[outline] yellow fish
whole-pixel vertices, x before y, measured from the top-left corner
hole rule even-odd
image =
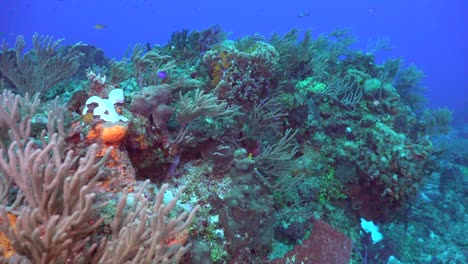
[[[95,24],[94,27],[95,29],[99,30],[107,28],[107,26],[103,24]]]

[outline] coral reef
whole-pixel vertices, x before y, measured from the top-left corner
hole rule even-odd
[[[463,263],[465,219],[467,154],[450,141],[434,140],[437,136],[448,138],[452,116],[449,109],[423,109],[419,83],[424,74],[414,66],[405,68],[400,59],[390,59],[381,64],[375,63],[375,54],[350,49],[354,39],[348,31],[341,29],[317,36],[292,30],[284,35],[274,34],[269,39],[256,35],[229,41],[219,25],[204,30],[175,32],[165,47],[136,44],[129,56],[118,61],[108,60],[98,48],[83,44],[56,50],[61,41],[34,35],[35,49],[20,56],[24,42],[20,36],[13,51],[4,44],[0,53],[1,100],[0,115],[0,247],[4,252],[0,262],[21,260],[34,263],[117,263],[128,261],[143,263],[384,263],[388,261],[412,263]],[[376,222],[383,234],[383,239],[375,244],[359,224],[364,220]],[[54,73],[59,67],[65,70],[61,75]],[[55,94],[62,94],[60,98],[49,100]],[[450,238],[442,236],[450,231]],[[420,243],[429,238],[431,243]]]

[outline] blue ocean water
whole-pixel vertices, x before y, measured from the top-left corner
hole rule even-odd
[[[404,66],[415,65],[426,74],[422,82],[428,102],[426,106],[432,108],[447,107],[453,114],[456,134],[440,135],[431,138],[437,156],[426,157],[424,150],[415,151],[409,159],[421,161],[426,160],[437,163],[438,169],[425,176],[414,202],[414,208],[409,221],[401,215],[401,222],[388,224],[379,228],[385,233],[394,235],[379,244],[368,239],[367,246],[353,251],[353,258],[371,264],[376,259],[389,261],[376,263],[406,263],[402,262],[391,262],[396,252],[399,259],[425,259],[429,263],[454,263],[468,256],[465,241],[460,232],[467,225],[462,221],[467,219],[464,202],[456,199],[466,196],[468,165],[468,77],[468,1],[458,0],[439,1],[435,0],[392,1],[380,0],[330,0],[324,1],[302,0],[278,1],[229,1],[201,0],[197,1],[177,0],[162,1],[148,0],[40,0],[0,0],[0,36],[13,48],[17,35],[24,35],[30,49],[31,37],[35,32],[63,39],[65,45],[81,42],[101,48],[107,57],[121,59],[130,47],[137,43],[165,46],[173,33],[185,29],[200,31],[219,24],[233,41],[257,33],[267,37],[276,32],[283,35],[294,28],[304,31],[312,29],[313,36],[329,33],[338,27],[349,28],[358,41],[350,47],[366,52],[374,41],[387,38],[392,49],[377,51],[376,62],[381,63],[390,58],[403,58]],[[434,247],[444,243],[443,232],[454,224],[455,228],[450,246],[445,251]],[[424,145],[421,135],[412,135],[413,129],[400,124],[396,117],[395,124],[402,127],[399,133],[407,134],[415,144]],[[341,134],[335,131],[330,132],[333,138],[354,140],[354,128],[345,126]],[[349,163],[339,160],[341,166],[322,172],[324,176],[347,170]],[[180,155],[172,155],[171,177],[176,178]],[[388,161],[386,157],[379,157],[375,162],[387,167],[398,166]],[[413,242],[424,248],[427,252],[412,252]],[[378,108],[381,102],[376,100],[369,104],[379,111],[379,115],[386,111]],[[397,141],[401,145],[412,150],[412,143]],[[430,238],[434,248],[421,246]],[[400,175],[413,179],[411,173],[397,171]],[[399,182],[397,178],[385,178],[385,182]],[[386,133],[388,128],[383,125],[376,130]],[[166,72],[158,72],[159,79],[166,78]],[[393,132],[387,137],[400,139]],[[352,149],[352,144],[346,142],[342,144]],[[302,155],[307,156],[307,150],[300,149]],[[422,170],[406,164],[408,169]],[[258,142],[252,142],[253,153]],[[404,244],[406,234],[411,242]],[[373,222],[367,230],[373,230]],[[438,251],[441,255],[430,255]]]
[[[437,1],[433,0],[397,1],[373,0],[359,0],[355,1],[339,0],[317,1],[302,0],[286,1],[249,1],[245,0],[229,1],[204,0],[196,1],[173,0],[175,1],[127,0],[104,1],[100,0],[0,0],[0,38],[6,38],[11,44],[19,33],[30,37],[34,32],[66,39],[67,43],[83,42],[103,49],[108,57],[122,57],[128,45],[137,43],[166,44],[173,32],[183,29],[200,30],[218,23],[234,40],[247,34],[259,33],[268,37],[272,32],[284,33],[293,28],[304,29],[311,29],[317,34],[326,33],[337,27],[349,27],[359,40],[355,47],[365,50],[369,39],[380,37],[387,37],[394,48],[390,52],[380,52],[381,57],[403,57],[407,64],[413,63],[420,67],[426,75],[424,82],[432,106],[446,106],[454,110],[458,119],[467,120],[468,76],[468,21],[467,17],[468,5],[466,1],[460,0]],[[95,24],[102,24],[106,28],[96,29]]]

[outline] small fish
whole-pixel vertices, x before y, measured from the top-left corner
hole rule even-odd
[[[157,74],[158,77],[162,79],[166,78],[167,77],[167,73],[164,71],[159,71]]]
[[[107,28],[107,26],[103,24],[95,24],[94,27],[95,29],[100,30]]]
[[[146,43],[145,45],[147,52],[151,51],[151,47],[150,43]]]
[[[296,16],[299,18],[307,17],[310,16],[310,13],[300,13]]]

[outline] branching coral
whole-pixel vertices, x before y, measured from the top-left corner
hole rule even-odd
[[[189,131],[188,124],[192,121],[201,116],[223,116],[233,114],[235,110],[227,108],[227,103],[219,100],[211,94],[206,94],[201,90],[198,89],[194,91],[192,96],[189,95],[193,93],[187,93],[183,95],[180,92],[180,104],[178,112],[176,116],[177,120],[181,126],[179,133],[173,141],[174,144],[178,144],[182,142],[185,136]]]
[[[19,96],[15,96],[10,90],[4,90],[0,97],[1,106],[0,109],[0,128],[7,131],[12,141],[13,139],[21,148],[26,143],[30,135],[31,129],[29,125],[32,117],[39,105],[40,101],[37,95],[32,98],[27,94],[24,99]],[[0,143],[1,143],[0,147],[5,148],[3,140],[8,140],[6,139],[1,139]]]
[[[439,108],[432,110],[426,109],[423,113],[423,117],[426,133],[430,135],[447,134],[449,133],[450,129],[451,122],[453,121],[453,113],[447,108]]]
[[[189,214],[184,213],[175,218],[170,218],[170,213],[174,208],[184,188],[180,189],[173,200],[167,206],[163,202],[163,196],[169,186],[165,183],[160,189],[157,195],[152,211],[147,211],[147,201],[143,199],[141,203],[135,202],[129,211],[125,213],[124,209],[127,204],[127,193],[125,193],[119,202],[115,218],[110,225],[112,234],[111,240],[108,243],[101,257],[102,263],[117,263],[125,259],[131,259],[137,263],[164,263],[171,260],[174,263],[180,261],[181,257],[189,250],[191,244],[184,246],[188,235],[188,228],[200,206],[196,206]],[[141,197],[149,182],[148,180],[135,197]]]
[[[16,185],[25,198],[23,204],[14,212],[19,214],[15,224],[5,221],[0,221],[0,230],[9,238],[16,253],[25,261],[29,260],[33,263],[116,263],[129,260],[146,263],[151,262],[177,262],[191,245],[184,246],[187,235],[186,230],[198,209],[197,205],[190,214],[184,213],[172,219],[169,213],[173,210],[183,188],[168,205],[164,204],[162,198],[169,185],[163,185],[156,197],[152,212],[147,210],[148,201],[141,195],[147,189],[148,181],[134,197],[142,201],[133,204],[129,211],[125,211],[127,200],[127,193],[121,198],[115,217],[111,225],[112,237],[100,239],[99,231],[105,219],[99,215],[99,210],[105,206],[107,202],[95,201],[98,182],[102,172],[101,168],[106,161],[110,150],[97,162],[98,145],[91,145],[84,157],[79,158],[72,150],[65,152],[63,142],[63,125],[61,121],[63,109],[57,104],[52,104],[49,118],[48,131],[43,133],[39,146],[34,139],[29,139],[31,124],[30,117],[22,117],[27,100],[4,91],[3,97],[12,100],[13,104],[6,104],[0,114],[3,120],[10,120],[9,126],[12,136],[10,146],[6,154],[3,148],[0,154],[0,180],[6,179]],[[0,209],[0,219],[8,219],[7,208],[2,202]],[[20,136],[17,142],[14,135],[24,135],[28,139],[23,143]],[[128,251],[127,245],[134,245],[135,250]]]
[[[14,84],[16,89],[24,96],[27,92],[33,94],[43,92],[65,79],[73,75],[78,69],[79,65],[77,61],[79,56],[57,54],[56,49],[64,39],[60,39],[55,41],[49,36],[41,36],[35,32],[33,39],[34,52],[29,52],[24,55],[22,54],[26,44],[23,36],[18,36],[13,51],[9,50],[5,42],[2,44],[2,52],[0,52],[0,71]]]
[[[139,86],[142,87],[159,84],[162,78],[157,75],[162,72],[166,73],[168,71],[176,67],[175,62],[169,55],[162,54],[160,50],[154,49],[144,52],[144,47],[140,45],[135,45],[133,52],[131,56],[131,60],[133,64],[133,77],[136,79]]]
[[[24,256],[37,263],[63,262],[72,255],[81,259],[81,253],[89,240],[88,236],[94,233],[104,219],[97,219],[93,225],[88,224],[93,218],[92,214],[102,205],[93,205],[94,194],[90,193],[90,189],[94,186],[101,175],[97,173],[107,157],[95,164],[97,146],[92,145],[85,157],[79,160],[70,149],[64,156],[63,139],[56,133],[52,134],[50,130],[47,139],[43,136],[43,147],[38,147],[34,141],[29,139],[23,143],[12,137],[12,141],[6,155],[2,150],[0,158],[0,170],[3,176],[15,184],[25,199],[25,205],[19,209],[20,214],[16,223],[17,232],[12,228],[8,222],[3,221],[0,227],[5,234],[9,237],[17,253]],[[31,127],[30,118],[25,118],[21,127],[10,123],[11,135],[19,134],[28,135]],[[5,97],[15,98],[15,107],[6,109],[14,116],[21,116],[21,110],[16,106],[20,105],[24,106],[28,101],[8,93],[4,93]],[[61,121],[51,117],[49,127],[51,129],[62,125]],[[62,110],[56,104],[53,108],[59,117]],[[2,218],[7,219],[6,210],[2,207]],[[59,132],[64,130],[60,127]]]
[[[394,80],[394,86],[400,95],[404,103],[410,106],[412,109],[417,110],[421,105],[425,99],[423,95],[424,89],[421,85],[421,81],[424,77],[424,73],[414,65],[410,65],[410,66],[399,70]]]
[[[320,35],[314,39],[310,31],[306,31],[303,38],[299,42],[299,30],[294,29],[282,36],[278,34],[273,34],[269,41],[270,44],[274,46],[280,55],[280,70],[283,79],[302,79],[313,74],[316,78],[323,79],[331,75],[333,72],[339,57],[346,54],[349,46],[354,40],[346,29],[338,29],[328,34]]]
[[[274,99],[270,99],[262,103],[254,105],[254,106],[248,115],[242,120],[243,126],[241,131],[242,133],[242,137],[236,140],[243,141],[247,139],[255,140],[259,140],[264,134],[272,130],[279,128],[282,120],[280,119],[287,115],[283,110],[282,105]]]
[[[321,93],[329,96],[351,110],[354,110],[357,104],[360,102],[363,95],[363,86],[358,83],[355,78],[350,74],[348,74],[343,77],[334,77],[326,87]]]
[[[257,166],[257,171],[256,175],[261,181],[264,184],[270,188],[284,192],[290,190],[302,179],[304,175],[302,175],[295,177],[291,177],[290,172],[294,165],[293,158],[298,150],[292,142],[297,132],[290,129],[288,129],[280,140],[276,143],[268,146],[254,159]]]
[[[200,31],[193,31],[191,32],[187,29],[173,33],[169,42],[164,48],[166,50],[179,62],[185,62],[197,59],[211,48],[215,44],[220,42],[226,39],[226,34],[218,24],[207,29]]]

